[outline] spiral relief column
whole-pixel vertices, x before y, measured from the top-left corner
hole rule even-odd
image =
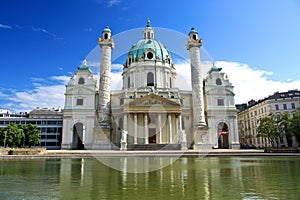
[[[200,50],[202,43],[202,39],[198,39],[198,33],[193,27],[189,33],[189,37],[187,45],[187,50],[189,50],[190,54],[191,73],[192,91],[193,116],[193,121],[192,126],[194,138],[194,144],[195,144],[194,148],[203,148],[198,145],[202,145],[206,143],[207,131],[207,124],[205,119],[204,104],[203,81],[203,77],[201,73]]]
[[[111,98],[110,100],[111,65],[111,52],[114,47],[114,43],[111,37],[111,31],[108,26],[102,31],[102,38],[98,38],[98,43],[100,47],[101,51],[100,68],[99,91],[99,99],[97,111],[98,115],[97,116],[97,125],[94,132],[94,139],[95,143],[94,145],[94,149],[111,149],[110,134],[111,129],[110,110],[110,104]]]

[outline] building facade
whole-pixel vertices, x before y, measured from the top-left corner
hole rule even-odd
[[[111,75],[111,52],[114,48],[114,42],[110,30],[107,26],[102,33],[102,38],[97,39],[101,50],[99,78],[92,73],[86,62],[75,72],[66,86],[62,149],[116,149],[126,150],[135,149],[140,146],[144,148],[179,149],[195,148],[200,149],[204,147],[213,148],[239,148],[239,142],[237,124],[237,112],[235,108],[233,88],[226,75],[221,68],[213,67],[208,74],[201,74],[201,65],[200,51],[203,40],[198,38],[198,33],[193,27],[189,33],[187,41],[187,49],[190,53],[192,91],[181,90],[175,85],[176,69],[169,51],[162,43],[154,38],[154,30],[148,21],[140,40],[130,48],[123,66],[123,89],[111,91],[110,87]]]
[[[268,97],[258,101],[251,100],[246,104],[236,105],[239,110],[238,117],[238,124],[239,134],[240,140],[242,145],[246,145],[253,146],[261,148],[266,147],[271,145],[267,140],[267,139],[262,137],[258,137],[258,131],[257,131],[259,124],[260,118],[267,117],[270,113],[279,114],[284,112],[288,112],[292,117],[293,114],[300,105],[299,90],[290,90],[286,92],[276,92]],[[285,135],[281,142],[280,146],[287,146],[287,141]],[[298,145],[294,137],[292,146],[297,147]]]
[[[4,128],[8,125],[13,123],[16,124],[31,124],[36,126],[40,131],[40,142],[41,142],[40,146],[44,147],[49,150],[60,149],[61,147],[62,132],[63,124],[63,112],[59,109],[37,108],[27,113],[12,114],[7,110],[1,114],[0,115],[0,128]]]

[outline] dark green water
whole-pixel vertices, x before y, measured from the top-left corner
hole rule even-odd
[[[119,171],[108,167],[95,159],[43,159],[21,160],[0,160],[0,199],[120,199],[142,200],[147,199],[163,200],[174,199],[286,199],[300,199],[300,158],[256,157],[232,157],[228,158],[214,157],[209,158],[181,158],[177,160],[170,165],[162,169],[146,173],[132,173]],[[133,157],[125,162],[126,167],[134,167],[130,163],[135,162]],[[136,158],[137,160],[154,159],[171,159],[169,158]],[[116,159],[125,159],[123,158],[113,158]]]

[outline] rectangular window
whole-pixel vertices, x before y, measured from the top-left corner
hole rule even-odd
[[[295,103],[291,103],[291,108],[294,109],[295,109]]]
[[[76,104],[79,105],[83,105],[83,99],[77,99],[77,100]]]
[[[224,99],[217,99],[217,105],[220,106],[224,106]]]
[[[276,111],[277,110],[279,110],[279,105],[277,103],[275,106]]]
[[[283,109],[286,110],[287,110],[287,105],[285,104],[283,104]]]

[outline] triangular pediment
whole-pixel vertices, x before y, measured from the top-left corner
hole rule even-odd
[[[152,106],[156,105],[165,106],[180,106],[180,104],[171,100],[165,98],[154,94],[150,94],[141,98],[137,99],[134,100],[129,103],[129,106]]]

